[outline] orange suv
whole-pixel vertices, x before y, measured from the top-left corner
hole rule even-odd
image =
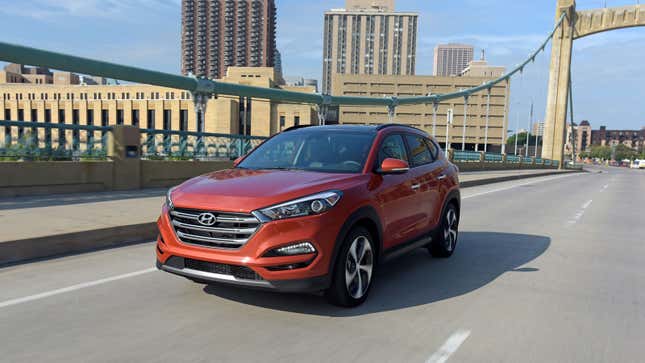
[[[294,127],[271,137],[247,155],[235,161],[233,168],[196,177],[170,190],[158,221],[157,268],[200,283],[223,283],[288,292],[324,292],[332,303],[343,306],[357,306],[367,298],[379,263],[419,247],[427,247],[434,257],[450,257],[457,244],[460,209],[458,168],[449,162],[436,142],[423,131],[402,125],[362,126],[331,126]]]

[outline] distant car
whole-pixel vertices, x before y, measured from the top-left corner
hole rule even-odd
[[[645,160],[639,160],[637,159],[631,162],[630,168],[635,169],[645,169]]]

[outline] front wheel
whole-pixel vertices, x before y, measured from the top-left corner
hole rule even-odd
[[[440,225],[433,237],[429,249],[430,253],[435,257],[446,258],[452,256],[456,247],[458,238],[458,231],[459,219],[458,210],[453,203],[447,205],[441,218]]]
[[[371,286],[376,261],[374,243],[369,231],[362,227],[356,227],[349,233],[345,239],[337,257],[332,277],[332,283],[330,287],[326,292],[326,296],[330,302],[338,306],[351,307],[357,306],[363,303],[366,299]]]

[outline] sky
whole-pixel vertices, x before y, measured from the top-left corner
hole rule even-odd
[[[180,0],[0,0],[0,41],[24,45],[173,73],[180,72]],[[419,13],[419,26],[416,74],[432,74],[433,47],[438,43],[461,42],[473,44],[478,51],[485,49],[489,63],[510,68],[524,60],[552,29],[554,24],[555,0],[396,0],[396,9],[402,11],[415,11]],[[576,122],[587,118],[595,129],[604,124],[611,129],[639,129],[645,125],[645,105],[642,88],[645,83],[645,28],[633,28],[595,35],[575,41],[573,62],[574,114]],[[277,43],[282,55],[284,75],[321,79],[322,66],[322,26],[324,10],[344,7],[344,0],[275,0],[278,10]],[[513,80],[509,129],[528,127],[530,104],[534,104],[536,121],[544,117],[550,47],[522,75]],[[637,0],[578,0],[578,9],[634,4]]]

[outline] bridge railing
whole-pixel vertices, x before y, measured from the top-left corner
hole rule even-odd
[[[184,131],[177,131],[146,129],[141,129],[141,154],[144,159],[219,159],[232,160],[247,153],[266,139],[265,137],[211,133],[204,133]]]
[[[11,121],[0,121],[0,160],[14,160],[18,159],[29,160],[71,160],[94,159],[105,159],[107,154],[108,137],[111,127],[84,125],[62,124],[56,124],[45,122]]]

